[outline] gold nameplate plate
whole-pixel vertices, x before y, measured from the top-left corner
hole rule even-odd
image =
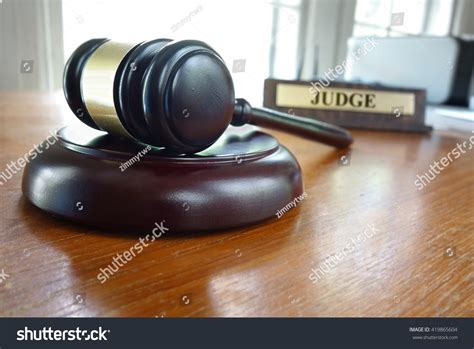
[[[393,116],[394,107],[398,107],[402,110],[404,115],[414,115],[415,107],[415,97],[414,93],[378,91],[363,89],[354,89],[327,87],[318,92],[309,85],[300,85],[280,83],[276,87],[276,106],[280,107],[322,109],[336,110],[371,113],[385,113]]]

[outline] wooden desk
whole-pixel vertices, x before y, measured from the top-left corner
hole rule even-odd
[[[111,263],[113,256],[130,248],[144,233],[128,234],[105,232],[86,228],[50,217],[29,204],[21,195],[21,172],[1,186],[0,272],[9,275],[0,284],[0,316],[11,316],[306,316],[473,316],[474,284],[473,278],[474,224],[473,194],[474,182],[474,151],[467,152],[455,160],[421,191],[414,184],[416,175],[428,171],[430,164],[444,156],[472,134],[436,133],[429,135],[354,131],[355,141],[350,154],[288,135],[274,133],[296,156],[302,167],[307,198],[281,218],[240,229],[201,234],[171,234],[155,242],[102,285],[96,278],[100,269]],[[73,118],[60,95],[2,93],[0,99],[0,172],[55,130]],[[364,241],[353,242],[368,226],[373,225],[377,231]],[[315,282],[309,279],[311,272],[321,266],[327,271]],[[343,155],[351,156],[347,166],[340,160]],[[353,249],[344,248],[352,242]]]

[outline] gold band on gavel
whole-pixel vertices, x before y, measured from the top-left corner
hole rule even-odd
[[[96,49],[89,58],[84,67],[81,79],[81,91],[87,110],[98,127],[112,134],[118,134],[128,138],[134,137],[126,130],[117,114],[114,101],[114,82],[116,73],[120,63],[125,56],[135,45],[108,41]]]

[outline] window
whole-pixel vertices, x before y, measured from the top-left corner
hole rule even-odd
[[[269,76],[282,79],[293,79],[296,77],[299,63],[297,55],[300,24],[300,12],[301,0],[280,0],[272,3],[273,9],[273,16],[272,31],[270,41],[270,57]]]
[[[355,15],[355,20],[353,34],[355,36],[377,36],[381,37],[392,36],[423,35],[445,36],[450,34],[454,3],[454,0],[413,0],[409,1],[399,0],[357,0]]]
[[[63,2],[64,48],[65,58],[69,57],[73,50],[82,43],[92,38],[106,37],[117,41],[136,42],[162,37],[174,39],[195,39],[204,41],[213,47],[222,56],[233,76],[237,97],[244,97],[257,106],[263,99],[263,81],[272,72],[284,77],[293,73],[296,68],[296,49],[299,18],[298,4],[301,0],[277,0],[273,2],[262,0],[239,0],[229,1],[207,0],[165,1],[139,0],[69,0]]]

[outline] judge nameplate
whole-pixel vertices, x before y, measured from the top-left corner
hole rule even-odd
[[[332,82],[326,87],[317,82],[312,84],[307,81],[291,81],[267,79],[265,83],[264,106],[292,114],[309,117],[347,127],[370,129],[381,129],[403,131],[422,132],[431,129],[424,125],[425,90],[391,88],[375,85],[358,84],[341,82]]]

